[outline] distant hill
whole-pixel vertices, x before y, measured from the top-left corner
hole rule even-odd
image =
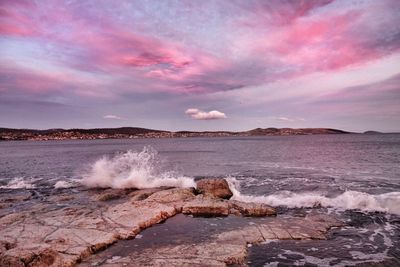
[[[267,128],[263,129],[261,128],[257,128],[246,132],[252,135],[256,135],[254,136],[261,135],[304,135],[325,134],[345,134],[350,133],[342,130],[326,128],[300,128],[296,129],[292,128]]]
[[[362,134],[382,134],[382,132],[374,131],[366,131]]]
[[[135,127],[121,127],[119,128],[104,128],[82,129],[77,128],[69,129],[48,129],[44,130],[28,129],[20,129],[4,128],[0,128],[0,133],[8,132],[9,133],[21,133],[42,134],[47,134],[67,132],[75,132],[85,134],[136,134],[152,132],[163,132],[159,130],[148,129]]]
[[[121,127],[119,128],[105,128],[83,129],[45,129],[47,130],[24,129],[0,128],[0,140],[57,140],[80,139],[108,139],[113,138],[117,139],[128,138],[160,138],[183,137],[210,137],[233,136],[274,136],[297,135],[333,134],[347,134],[348,132],[341,130],[325,128],[301,128],[297,129],[289,128],[257,128],[252,130],[240,132],[220,131],[205,131],[201,132],[189,131],[180,131],[174,132],[150,129],[134,127]]]

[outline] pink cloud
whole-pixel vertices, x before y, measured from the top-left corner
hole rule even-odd
[[[21,28],[17,26],[13,25],[8,25],[4,23],[0,25],[0,34],[3,35],[7,35],[24,36],[28,36],[32,35],[32,32],[27,29]]]
[[[103,84],[95,79],[91,79],[79,76],[73,73],[53,70],[37,70],[29,68],[26,68],[8,63],[8,65],[0,66],[0,91],[10,95],[44,96],[44,97],[52,95],[65,95],[71,97],[77,96],[81,97],[100,98],[105,98],[112,99],[113,95],[109,93],[105,88],[107,84]]]
[[[374,17],[365,10],[352,10],[340,13],[328,7],[334,0],[318,1],[273,1],[236,4],[235,12],[252,11],[242,14],[234,23],[235,28],[228,29],[236,39],[234,46],[226,42],[226,50],[240,49],[246,56],[239,56],[232,52],[222,56],[215,51],[210,51],[183,41],[186,36],[180,36],[178,30],[171,39],[162,34],[152,34],[142,29],[140,23],[129,24],[107,13],[105,4],[99,4],[99,9],[88,10],[79,4],[69,5],[62,3],[44,5],[32,12],[35,7],[7,2],[0,11],[0,35],[24,38],[58,48],[47,55],[45,59],[63,67],[86,73],[98,73],[111,78],[115,94],[130,91],[157,91],[177,93],[206,93],[238,89],[250,86],[265,84],[280,79],[287,79],[317,71],[330,71],[382,57],[398,49],[398,45],[393,40],[390,49],[382,42],[377,42],[380,26],[372,34],[361,27]],[[78,76],[69,78],[78,83],[81,78]],[[318,13],[321,8],[327,8],[322,15]],[[190,5],[190,13],[196,5]]]
[[[39,72],[13,67],[0,67],[0,84],[2,91],[19,92],[17,91],[33,94],[40,94],[60,90],[67,79],[67,77],[62,75],[49,73]]]
[[[268,20],[269,16],[251,17],[250,21],[254,22],[251,26],[257,30],[258,39],[255,35],[239,41],[239,45],[249,45],[254,51],[254,55],[261,55],[267,64],[271,64],[286,70],[276,78],[289,78],[317,71],[335,71],[349,66],[363,64],[369,61],[384,57],[399,50],[399,43],[389,34],[394,25],[392,19],[378,17],[388,12],[389,6],[386,2],[380,4],[372,3],[369,9],[356,7],[340,12],[340,10],[327,8],[321,11],[317,8],[334,1],[329,1],[317,3],[311,0],[303,12],[294,12],[284,4],[277,9],[290,18],[276,26]],[[374,13],[370,9],[378,9],[380,13]],[[310,10],[315,11],[310,14]],[[392,34],[396,29],[392,29]],[[294,4],[289,6],[293,8]]]
[[[89,16],[77,12],[62,5],[50,5],[42,10],[45,14],[30,13],[20,7],[11,9],[14,15],[22,18],[19,20],[9,19],[17,25],[15,29],[3,30],[2,35],[9,35],[15,34],[24,35],[30,35],[41,42],[45,42],[54,46],[68,51],[68,57],[57,57],[47,59],[63,66],[85,72],[99,72],[120,77],[115,83],[121,85],[119,91],[134,90],[148,90],[165,91],[175,93],[203,93],[240,88],[247,83],[258,83],[257,79],[250,77],[243,81],[243,77],[236,78],[234,74],[238,69],[237,63],[228,58],[221,58],[198,48],[184,46],[181,42],[155,36],[147,36],[143,32],[137,33],[128,27],[120,25],[108,17],[102,17],[100,23]],[[35,25],[35,30],[28,33],[21,31],[31,25]],[[139,88],[140,83],[144,85]]]
[[[19,36],[23,37],[30,36],[34,36],[39,33],[36,31],[35,24],[34,25],[28,16],[21,14],[21,10],[30,9],[34,9],[34,6],[28,5],[17,5],[17,1],[16,1],[13,8],[7,7],[9,8],[2,7],[5,3],[0,4],[0,35],[9,36]]]
[[[282,39],[276,42],[276,46],[275,51],[283,57],[287,63],[302,67],[306,70],[333,70],[366,61],[382,55],[371,49],[367,49],[352,36],[350,29],[355,21],[362,15],[358,12],[351,12],[343,15],[324,17],[317,20],[309,21],[298,21],[284,33]]]
[[[247,10],[256,16],[250,20],[242,21],[243,25],[253,27],[259,27],[261,23],[261,25],[266,25],[283,26],[291,24],[298,19],[306,16],[314,10],[327,5],[335,1],[333,0],[318,0],[296,1],[285,1],[277,0],[275,1],[244,2],[239,4],[239,7]]]

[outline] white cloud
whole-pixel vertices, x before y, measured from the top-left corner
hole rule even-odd
[[[191,118],[198,120],[207,120],[224,119],[228,117],[225,114],[225,113],[215,110],[210,111],[208,112],[202,111],[196,108],[190,108],[186,110],[185,113],[186,114],[191,116]]]
[[[102,117],[105,119],[110,119],[119,120],[123,120],[123,118],[115,115],[106,115]]]
[[[196,114],[200,112],[200,110],[195,108],[190,108],[186,110],[185,113],[189,115],[191,115]]]
[[[276,118],[276,120],[284,122],[298,122],[305,121],[305,119],[301,118],[293,118],[283,117],[280,117]]]

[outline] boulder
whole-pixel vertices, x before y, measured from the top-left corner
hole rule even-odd
[[[235,214],[239,213],[244,216],[260,217],[265,216],[276,216],[276,210],[272,207],[265,204],[259,203],[249,203],[237,201],[229,201],[229,203],[230,213]]]
[[[197,184],[197,191],[205,196],[215,197],[220,198],[227,199],[231,198],[233,194],[229,187],[229,186],[226,180],[221,178],[216,178],[214,179],[203,179],[198,181]]]

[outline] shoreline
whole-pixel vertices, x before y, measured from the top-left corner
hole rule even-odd
[[[60,194],[50,195],[22,211],[0,216],[0,249],[0,262],[2,266],[73,266],[90,258],[93,254],[105,252],[114,246],[118,249],[119,242],[141,236],[143,230],[163,222],[172,217],[192,220],[190,216],[203,217],[204,222],[220,217],[222,221],[236,221],[235,227],[229,229],[224,225],[210,235],[199,236],[195,243],[175,244],[167,242],[165,246],[158,246],[157,250],[150,249],[145,253],[141,250],[139,259],[134,251],[127,253],[126,257],[114,258],[113,266],[119,266],[125,263],[129,266],[170,264],[175,265],[189,264],[202,265],[206,259],[209,266],[221,266],[235,264],[244,265],[247,257],[248,249],[252,244],[257,244],[271,240],[296,240],[325,239],[328,231],[333,227],[339,227],[345,225],[331,215],[310,213],[302,217],[295,217],[283,214],[277,215],[273,208],[262,204],[246,203],[229,200],[201,191],[188,188],[163,188],[135,190],[117,189],[87,189],[86,202],[80,192],[65,194],[69,190],[59,190]],[[29,196],[11,196],[15,198],[15,203],[23,205],[29,200]],[[256,216],[252,224],[248,223],[251,216]],[[164,251],[177,251],[167,256]],[[241,217],[245,223],[239,223]],[[132,262],[133,253],[136,260]]]

